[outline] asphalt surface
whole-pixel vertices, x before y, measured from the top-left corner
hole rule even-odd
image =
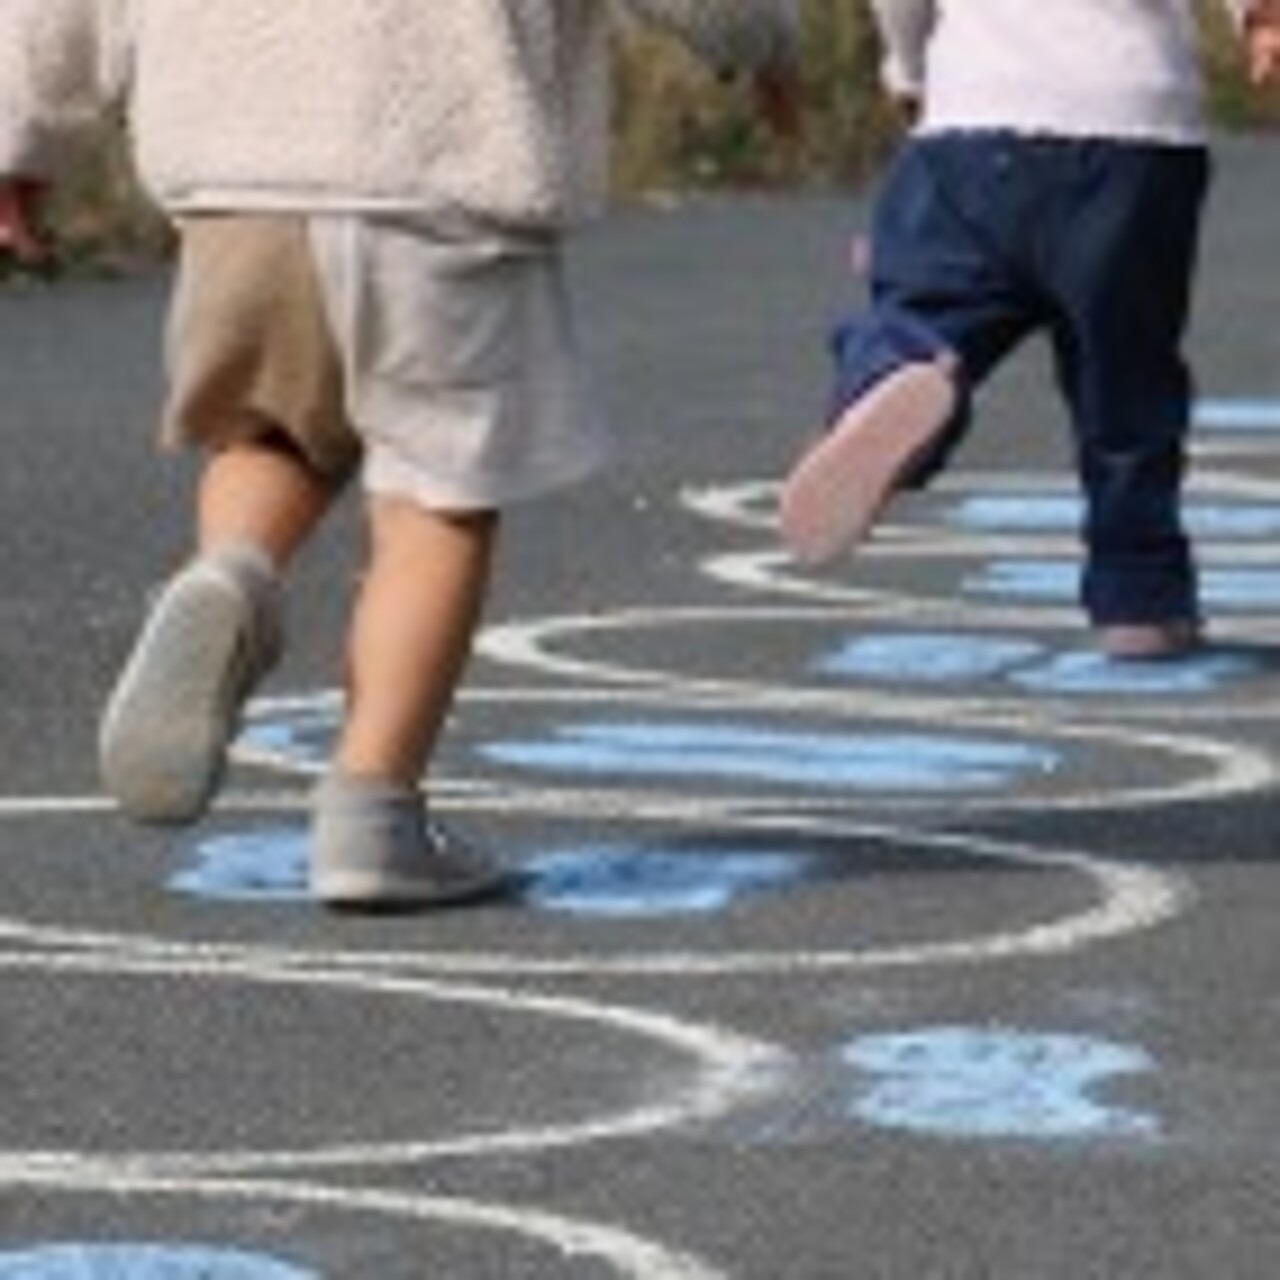
[[[1076,500],[1064,420],[1039,347],[1018,354],[984,394],[976,434],[937,489],[901,503],[858,560],[818,575],[786,563],[771,529],[774,483],[814,426],[825,395],[824,330],[854,292],[845,259],[866,207],[838,197],[718,199],[622,212],[580,239],[573,258],[585,334],[621,439],[617,465],[595,484],[514,513],[485,632],[433,781],[440,812],[523,873],[521,900],[453,913],[367,920],[325,916],[298,893],[304,796],[332,735],[342,621],[361,553],[358,502],[344,506],[304,559],[291,586],[289,656],[256,701],[222,803],[201,826],[177,833],[131,828],[98,792],[93,722],[152,585],[186,549],[190,466],[151,454],[165,281],[161,273],[0,293],[0,404],[6,439],[0,626],[0,1275],[40,1280],[526,1280],[1084,1280],[1272,1280],[1280,1250],[1280,970],[1276,780],[1280,609],[1280,144],[1260,138],[1223,145],[1191,345],[1202,393],[1188,510],[1201,558],[1212,646],[1192,661],[1134,668],[1100,661],[1074,602]]]

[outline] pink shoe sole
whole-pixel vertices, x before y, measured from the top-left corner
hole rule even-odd
[[[1101,649],[1108,658],[1118,661],[1154,661],[1174,659],[1193,653],[1202,645],[1201,630],[1197,623],[1189,619],[1177,619],[1167,622],[1105,625],[1098,628],[1098,637]]]
[[[831,430],[802,457],[784,484],[780,500],[781,536],[794,557],[805,564],[822,565],[848,552],[867,537],[878,516],[912,464],[935,442],[956,411],[957,395],[954,379],[942,361],[908,364],[886,376],[846,410]]]

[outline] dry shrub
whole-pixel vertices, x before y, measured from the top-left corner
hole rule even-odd
[[[757,118],[746,86],[720,83],[672,41],[634,31],[618,44],[616,183],[625,194],[706,186],[858,184],[879,161],[894,137],[895,124],[878,89],[875,42],[865,0],[806,0],[802,75],[806,94],[804,140],[798,145],[779,144]],[[117,130],[108,130],[86,150],[58,200],[57,223],[74,256],[102,263],[155,253],[169,244],[162,221],[137,192]],[[1280,121],[1280,89],[1262,96],[1250,91],[1244,80],[1238,46],[1225,21],[1219,0],[1198,0],[1207,35],[1207,74],[1215,119],[1232,127],[1260,127]]]

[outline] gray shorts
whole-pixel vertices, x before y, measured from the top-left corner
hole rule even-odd
[[[579,480],[601,465],[609,448],[579,357],[560,258],[553,245],[471,235],[443,235],[404,217],[229,215],[183,219],[181,256],[169,327],[170,396],[162,435],[168,443],[218,446],[272,431],[285,433],[320,472],[341,481],[358,466],[369,491],[412,499],[430,510],[494,509]]]

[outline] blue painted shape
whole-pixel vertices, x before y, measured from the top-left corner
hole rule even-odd
[[[963,594],[991,597],[1009,597],[1040,602],[1074,601],[1078,593],[1080,569],[1076,561],[1021,559],[990,562],[977,573],[963,576],[959,587]]]
[[[1192,504],[1186,509],[1185,520],[1188,531],[1196,539],[1217,538],[1244,540],[1274,538],[1280,531],[1280,508],[1273,504],[1241,503],[1237,504]]]
[[[1015,673],[1011,677],[1013,682],[1029,690],[1074,694],[1135,695],[1196,695],[1216,692],[1236,680],[1262,674],[1265,669],[1260,661],[1245,655],[1207,651],[1171,660],[1147,661],[1116,661],[1094,653],[1064,654],[1042,665]]]
[[[1236,569],[1210,568],[1201,571],[1202,594],[1206,604],[1243,610],[1273,611],[1280,603],[1280,569]]]
[[[147,1244],[57,1244],[15,1252],[0,1252],[0,1280],[321,1280],[316,1274],[261,1255],[195,1246],[175,1247]]]
[[[950,508],[944,515],[948,523],[984,533],[1076,533],[1082,525],[1083,508],[1079,498],[1053,495],[988,495],[968,498]],[[1195,538],[1265,539],[1280,535],[1280,509],[1274,504],[1242,502],[1225,503],[1188,503],[1183,514],[1187,529]]]
[[[268,900],[275,901],[294,901],[306,898],[306,835],[300,828],[274,828],[223,834],[200,842],[193,850],[188,864],[170,878],[168,885],[171,890],[200,898],[228,901]]]
[[[799,733],[702,722],[628,722],[557,725],[549,739],[489,743],[478,749],[485,758],[499,763],[544,772],[681,778],[686,783],[698,778],[726,779],[831,790],[878,791],[893,789],[939,792],[1000,789],[1014,786],[1027,775],[1052,772],[1060,761],[1057,753],[1045,747],[1002,740],[896,733],[834,734]]]
[[[1105,1080],[1152,1072],[1154,1064],[1145,1051],[1079,1035],[1034,1033],[999,1027],[946,1026],[862,1037],[846,1047],[841,1057],[847,1064],[878,1079],[856,1097],[852,1110],[857,1118],[880,1127],[946,1137],[994,1139],[1153,1138],[1159,1134],[1158,1121],[1146,1113],[1098,1102],[1090,1093]]]
[[[1074,600],[1078,594],[1079,566],[1075,561],[1020,559],[991,561],[980,572],[962,577],[960,588],[962,593],[987,597],[1008,597],[1044,603]],[[1205,605],[1238,610],[1256,610],[1270,612],[1280,606],[1280,570],[1268,569],[1206,567],[1200,572],[1200,594]]]
[[[714,851],[669,853],[632,846],[605,846],[559,851],[541,856],[528,863],[526,899],[536,907],[578,915],[617,918],[644,918],[682,914],[710,914],[726,910],[742,897],[786,887],[802,880],[810,868],[811,860],[799,855]]]
[[[955,634],[903,634],[857,637],[816,662],[813,669],[822,675],[889,681],[910,681],[941,684],[961,683],[1000,675],[1010,668],[1032,661],[1044,652],[1040,645],[1019,639]]]
[[[261,716],[247,723],[238,736],[238,744],[265,753],[284,757],[302,764],[321,766],[331,758],[340,713],[335,707],[312,710],[292,710]]]
[[[1280,429],[1280,399],[1216,398],[1199,400],[1194,407],[1193,420],[1196,428],[1238,430],[1266,430]]]
[[[970,497],[950,507],[944,515],[949,522],[966,528],[987,532],[1052,532],[1075,531],[1081,526],[1082,504],[1078,497],[1038,494],[1034,495],[989,495]]]

